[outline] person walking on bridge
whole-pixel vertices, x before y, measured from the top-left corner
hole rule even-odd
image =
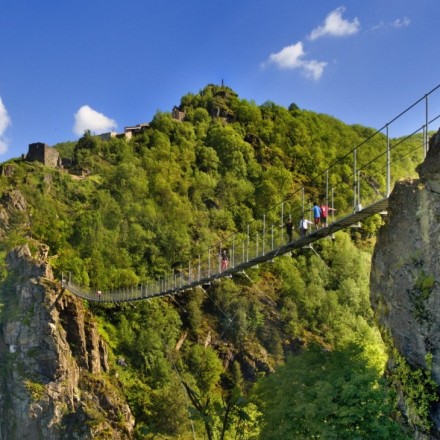
[[[329,207],[327,204],[323,203],[320,207],[321,211],[321,215],[320,219],[321,227],[327,227],[327,225],[328,215],[330,211],[335,211],[336,209]]]
[[[293,225],[291,216],[290,215],[286,223],[285,224],[286,232],[288,236],[288,241],[291,242],[293,238],[293,231],[294,227]]]
[[[321,209],[315,201],[313,208],[312,209],[313,212],[315,229],[317,230],[319,228],[319,224],[321,216]]]
[[[228,253],[227,253],[226,249],[223,249],[221,253],[221,272],[222,272],[228,269],[229,263]]]
[[[299,226],[300,234],[301,238],[305,237],[307,235],[308,225],[312,225],[314,223],[309,220],[304,218],[304,215],[300,221]]]

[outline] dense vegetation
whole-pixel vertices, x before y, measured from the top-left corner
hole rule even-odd
[[[406,438],[398,424],[393,395],[382,378],[386,355],[372,316],[368,296],[370,252],[379,218],[373,218],[356,233],[343,232],[310,248],[277,259],[241,276],[170,298],[123,306],[92,306],[113,355],[112,375],[117,372],[137,422],[136,431],[139,438],[192,438],[194,433],[214,439]],[[326,175],[322,173],[330,164],[336,164],[329,183],[338,188],[334,203],[341,211],[351,205],[352,182],[338,179],[338,175],[352,168],[352,149],[374,134],[374,130],[360,126],[348,126],[332,117],[299,109],[294,103],[287,109],[270,102],[260,106],[239,98],[230,88],[210,85],[197,94],[189,94],[181,98],[180,110],[185,112],[184,122],[175,121],[168,113],[157,112],[148,130],[130,140],[115,138],[106,142],[87,133],[77,142],[57,145],[62,156],[74,160],[69,173],[18,160],[10,162],[14,169],[12,176],[0,178],[0,189],[5,195],[12,187],[21,190],[28,207],[10,220],[2,249],[3,254],[16,244],[36,240],[48,244],[55,273],[70,272],[80,282],[103,291],[156,279],[185,261],[196,259],[200,251],[259,220],[266,209],[287,199],[292,211],[302,203],[298,189],[305,185],[311,197],[322,198]],[[363,184],[372,192],[383,191],[385,157],[368,164],[382,152],[387,140],[381,134],[373,138],[368,149],[360,149],[356,160],[365,165]],[[394,140],[402,160],[393,165],[393,175],[397,178],[413,170],[420,157],[418,137],[407,140]]]

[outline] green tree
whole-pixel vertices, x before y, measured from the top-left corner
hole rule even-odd
[[[262,427],[261,440],[280,439],[344,439],[351,440],[355,438],[394,439],[404,439],[408,438],[402,431],[398,423],[394,420],[393,399],[379,375],[378,371],[369,366],[361,349],[351,345],[344,350],[334,351],[313,350],[304,352],[298,356],[291,356],[285,366],[279,368],[277,372],[260,382],[257,389],[258,400],[262,414]]]

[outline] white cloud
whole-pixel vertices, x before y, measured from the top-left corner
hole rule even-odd
[[[327,64],[326,62],[321,62],[314,60],[304,60],[305,54],[303,47],[303,43],[300,41],[292,45],[284,47],[281,51],[271,54],[266,62],[261,66],[265,67],[272,64],[279,68],[284,70],[295,69],[301,70],[306,76],[317,80],[322,76],[324,69]]]
[[[309,39],[313,41],[321,37],[326,35],[340,37],[354,34],[358,32],[360,28],[360,24],[358,18],[356,18],[351,22],[342,18],[342,15],[345,10],[345,8],[341,6],[329,13],[326,18],[323,25],[318,27],[313,30],[309,36]]]
[[[74,133],[79,136],[83,135],[86,130],[90,130],[93,134],[94,133],[98,134],[111,131],[117,127],[117,122],[107,117],[103,114],[96,111],[87,105],[83,105],[75,114],[75,123],[73,129]]]
[[[8,149],[8,142],[6,138],[5,137],[5,133],[7,129],[11,124],[11,120],[6,108],[3,103],[2,99],[0,97],[0,154],[1,154],[5,153]]]
[[[382,21],[378,24],[371,27],[371,31],[373,31],[386,30],[390,28],[395,29],[400,29],[409,26],[411,22],[409,18],[405,17],[403,18],[398,18],[391,22],[386,23]]]
[[[320,62],[315,60],[312,60],[304,62],[302,67],[304,72],[307,77],[310,77],[316,80],[320,79],[322,75],[327,64],[327,62]]]
[[[296,44],[284,47],[282,50],[269,56],[268,63],[277,65],[280,69],[293,69],[299,67],[301,63],[301,58],[305,55],[302,42],[297,42]]]
[[[394,20],[394,21],[391,26],[396,29],[404,27],[409,26],[410,22],[410,20],[406,17],[402,18],[404,19],[399,19],[401,18]]]

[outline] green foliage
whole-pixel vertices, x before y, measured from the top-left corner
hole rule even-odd
[[[426,302],[428,300],[435,285],[435,277],[427,274],[423,270],[418,273],[413,287],[406,290],[412,303],[414,308],[414,316],[416,320],[420,323],[427,322],[425,321],[429,320],[432,313]]]
[[[43,384],[29,380],[25,380],[24,383],[25,386],[34,401],[36,401],[41,400],[44,396],[46,392],[45,386]]]
[[[119,314],[116,326],[118,333],[119,349],[127,358],[132,365],[140,369],[149,378],[148,382],[152,385],[159,387],[166,382],[171,372],[171,368],[166,358],[170,350],[175,347],[180,331],[180,319],[176,310],[169,304],[163,301],[151,305],[147,303],[140,303],[136,309],[127,308],[124,314]]]
[[[204,292],[200,289],[194,289],[191,293],[191,295],[186,307],[188,323],[187,323],[189,327],[192,332],[196,333],[201,330],[203,322],[203,311],[202,306],[204,298]]]
[[[155,390],[152,394],[152,403],[151,401],[152,415],[151,419],[153,422],[151,432],[158,432],[175,437],[184,434],[190,430],[186,397],[185,391],[177,377],[173,376],[169,382],[164,387],[159,390]]]
[[[420,289],[421,290],[423,299],[425,299],[429,298],[430,294],[435,283],[435,277],[431,275],[426,275],[422,270],[421,274],[420,272],[416,281],[416,287]]]
[[[330,164],[340,159],[328,182],[336,188],[335,203],[339,212],[352,208],[352,182],[338,180],[340,172],[352,173],[352,148],[375,132],[370,128],[346,125],[332,117],[299,109],[294,103],[287,109],[269,101],[261,105],[239,98],[231,88],[210,84],[198,93],[183,96],[178,109],[185,112],[185,121],[175,121],[169,113],[157,112],[146,131],[130,140],[115,138],[105,142],[87,131],[77,142],[64,142],[56,146],[62,157],[74,160],[72,173],[62,172],[37,163],[13,162],[13,176],[0,176],[0,192],[5,197],[12,188],[22,192],[28,208],[8,212],[0,258],[14,245],[37,241],[49,244],[51,263],[57,276],[68,276],[93,289],[129,288],[141,282],[163,280],[164,275],[198,260],[199,255],[237,231],[249,230],[254,235],[262,229],[262,214],[267,213],[266,222],[279,223],[279,212],[266,210],[285,199],[292,213],[303,206],[299,189],[305,184],[313,197],[322,198],[326,182],[324,174],[317,177]],[[274,368],[300,343],[307,346],[315,341],[331,350],[344,351],[354,342],[362,346],[367,358],[365,368],[383,369],[385,357],[378,332],[373,323],[368,294],[370,256],[366,245],[361,251],[361,240],[374,235],[382,222],[379,216],[364,223],[359,240],[355,245],[346,233],[337,233],[335,241],[323,240],[309,250],[300,251],[252,271],[252,281],[224,279],[204,293],[200,289],[175,302],[160,300],[132,305],[98,307],[102,333],[114,351],[114,358],[123,357],[128,366],[116,366],[136,420],[137,436],[185,436],[189,431],[187,405],[181,379],[197,394],[195,431],[230,438],[256,438],[258,409],[246,399],[248,389],[261,371]],[[393,157],[400,159],[392,168],[393,177],[402,176],[418,162],[417,141],[393,140]],[[362,171],[362,195],[366,197],[384,191],[383,160]],[[0,268],[1,290],[1,321],[18,314],[16,298],[8,288],[10,281],[4,265]],[[357,158],[359,168],[367,164],[383,150],[385,136],[379,136]],[[241,379],[223,366],[236,356],[247,366],[247,378]],[[421,304],[432,288],[431,277],[420,277],[414,286]],[[369,396],[372,384],[350,375],[338,392],[354,384]],[[324,384],[322,394],[333,391],[331,384]],[[184,377],[177,376],[174,360]],[[212,346],[202,346],[211,339]]]
[[[409,423],[427,433],[432,426],[432,422],[429,417],[431,407],[434,402],[438,402],[438,387],[432,376],[432,354],[427,354],[425,359],[426,363],[426,368],[412,368],[400,354],[394,348],[390,371],[391,379],[395,384],[403,393]]]
[[[368,365],[361,349],[355,346],[348,346],[344,350],[326,351],[319,349],[305,352],[298,356],[290,356],[286,365],[280,368],[277,373],[260,382],[257,393],[262,413],[262,430],[260,438],[265,440],[286,438],[305,439],[351,439],[355,438],[400,439],[408,438],[392,418],[393,412],[392,398],[376,370]]]
[[[203,347],[199,345],[194,345],[189,348],[185,354],[186,362],[187,365],[196,382],[197,387],[200,392],[205,395],[209,395],[217,385],[220,379],[220,376],[223,371],[223,366],[215,351],[210,347]]]
[[[319,243],[313,245],[313,249],[301,251],[294,259],[288,258],[282,258],[275,261],[274,272],[282,281],[280,296],[282,310],[286,317],[285,326],[285,331],[293,337],[302,337],[310,331],[322,338],[323,342],[336,346],[341,347],[357,339],[357,334],[371,333],[371,338],[375,340],[369,325],[364,324],[371,319],[372,314],[369,304],[369,270],[370,254],[357,248],[346,233],[337,233],[335,240],[323,240]],[[364,338],[365,344],[370,339]]]
[[[55,145],[52,147],[56,148],[62,158],[72,159],[74,155],[74,151],[76,144],[77,143],[72,141],[68,141],[66,142],[62,142]]]

